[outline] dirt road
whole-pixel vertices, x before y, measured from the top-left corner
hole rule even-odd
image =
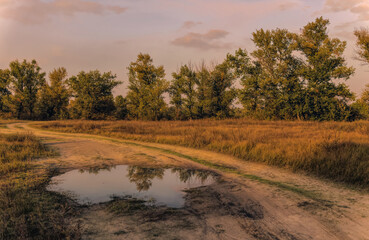
[[[325,239],[369,239],[369,194],[326,181],[257,163],[247,162],[228,156],[211,152],[161,144],[141,143],[90,135],[49,132],[33,128],[29,123],[12,123],[0,131],[5,133],[29,131],[42,138],[44,142],[58,150],[61,156],[55,158],[39,160],[42,164],[56,166],[63,172],[74,169],[88,169],[92,167],[112,166],[122,164],[131,164],[150,167],[171,166],[213,170],[222,176],[222,180],[209,186],[198,188],[187,192],[185,207],[180,209],[171,209],[163,208],[147,209],[126,215],[116,215],[108,211],[104,204],[94,205],[84,208],[81,213],[75,220],[81,221],[85,239]],[[191,157],[209,162],[216,166],[226,166],[236,171],[224,171],[220,168],[214,169],[195,161],[191,161]]]

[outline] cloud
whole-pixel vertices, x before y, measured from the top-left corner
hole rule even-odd
[[[367,0],[326,0],[324,6],[323,12],[342,12],[347,11],[358,16],[358,20],[363,21],[369,21],[369,1]]]
[[[14,20],[22,23],[29,24],[34,24],[43,23],[50,20],[52,16],[58,16],[62,15],[65,16],[72,17],[79,13],[86,13],[98,15],[103,15],[107,13],[121,14],[126,11],[126,8],[116,5],[109,5],[103,4],[89,0],[54,0],[46,2],[42,0],[20,0],[16,1],[12,0],[0,0],[0,5],[1,13],[0,17]]]
[[[189,29],[201,24],[202,24],[201,22],[187,21],[185,22],[184,22],[181,28],[184,29]]]
[[[224,43],[217,41],[217,40],[225,38],[229,33],[229,32],[222,30],[217,29],[213,29],[203,34],[191,32],[187,34],[172,41],[172,44],[185,47],[204,49],[204,50],[215,49],[231,47],[229,43]]]
[[[289,9],[295,8],[301,6],[301,2],[297,1],[295,1],[291,0],[291,1],[280,2],[278,6],[279,10],[282,11],[291,10]]]

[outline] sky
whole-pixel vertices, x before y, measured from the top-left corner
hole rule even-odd
[[[127,68],[131,62],[135,61],[139,53],[149,53],[154,60],[154,65],[164,65],[168,80],[171,80],[171,73],[186,63],[198,64],[204,61],[208,63],[219,63],[225,59],[227,53],[232,53],[239,48],[247,49],[250,53],[254,48],[251,38],[251,33],[260,28],[267,29],[284,28],[297,33],[303,26],[321,16],[330,19],[329,33],[331,37],[337,37],[348,42],[345,56],[349,65],[356,67],[356,73],[347,83],[353,91],[359,95],[364,87],[369,81],[369,67],[354,59],[355,51],[355,43],[354,30],[363,27],[369,27],[369,0],[0,0],[0,69],[7,68],[10,61],[27,59],[28,60],[36,59],[46,73],[57,67],[65,67],[71,77],[80,71],[99,70],[104,72],[112,71],[123,84],[114,91],[115,95],[126,94],[128,81]]]

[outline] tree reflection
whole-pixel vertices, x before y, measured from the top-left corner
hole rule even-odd
[[[179,179],[183,182],[186,183],[192,179],[194,177],[201,181],[202,184],[207,180],[209,176],[216,176],[214,175],[216,174],[209,171],[199,170],[191,169],[187,169],[175,168],[171,170],[173,171],[171,172],[176,173],[179,175]]]
[[[131,182],[136,184],[136,187],[138,191],[147,191],[152,185],[152,180],[155,178],[162,179],[164,175],[165,169],[159,168],[147,168],[135,166],[129,166],[128,170],[128,174],[127,176]]]
[[[99,166],[90,167],[88,170],[82,169],[79,170],[80,173],[84,173],[87,172],[91,174],[95,174],[95,175],[99,174],[99,172],[103,170],[111,172],[110,171],[113,169],[115,169],[115,166],[103,165]]]

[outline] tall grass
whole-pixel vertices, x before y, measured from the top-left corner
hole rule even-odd
[[[45,191],[45,187],[50,178],[49,171],[33,161],[38,158],[55,155],[55,153],[42,144],[35,136],[28,134],[16,134],[8,135],[0,134],[0,239],[53,239],[80,238],[80,233],[78,225],[72,224],[69,217],[73,210],[72,208],[62,196]]]
[[[249,161],[255,161],[291,169],[295,171],[301,171],[337,181],[369,187],[369,122],[364,121],[351,123],[337,122],[303,122],[281,121],[262,121],[238,119],[236,120],[202,120],[181,122],[177,121],[149,122],[131,121],[67,121],[45,122],[38,126],[44,129],[55,130],[64,132],[79,133],[88,133],[134,140],[177,145],[210,150],[231,155]]]

